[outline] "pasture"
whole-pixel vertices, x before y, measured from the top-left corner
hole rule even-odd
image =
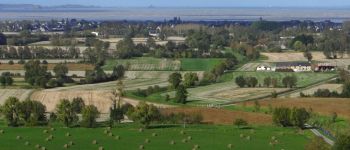
[[[172,150],[185,149],[221,150],[232,149],[252,149],[269,150],[274,149],[278,150],[283,149],[303,149],[310,137],[309,131],[298,133],[295,129],[270,126],[254,126],[250,129],[238,129],[237,127],[229,126],[207,125],[188,125],[183,129],[181,125],[161,126],[155,126],[151,129],[147,129],[141,132],[139,131],[139,127],[134,124],[124,124],[112,129],[102,128],[91,129],[83,128],[69,128],[55,127],[51,128],[45,127],[36,127],[16,128],[0,127],[3,132],[0,136],[0,145],[7,150],[31,150],[37,147],[41,149],[54,150],[64,149],[64,144],[69,149],[76,150],[119,149],[127,150],[130,149],[168,149]]]
[[[306,89],[301,92],[307,95],[313,95],[315,91],[316,92],[319,89],[327,89],[331,91],[331,92],[334,91],[338,91],[336,92],[341,93],[343,89],[343,85],[341,84],[331,84],[325,83],[327,84],[323,84],[307,89]],[[296,93],[292,93],[288,95],[286,96],[292,98],[300,97],[300,92],[294,92]]]

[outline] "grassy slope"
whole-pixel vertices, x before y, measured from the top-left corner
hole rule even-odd
[[[120,140],[116,140],[112,137],[106,135],[103,128],[92,129],[80,128],[59,128],[57,127],[55,131],[51,131],[47,134],[43,134],[43,130],[48,128],[14,128],[2,127],[5,133],[0,135],[0,146],[9,150],[29,150],[34,149],[36,144],[40,144],[50,150],[62,149],[63,145],[71,141],[72,141],[76,144],[69,148],[75,150],[96,150],[99,146],[103,146],[106,149],[114,149],[116,148],[125,150],[132,149],[138,149],[139,145],[143,144],[146,149],[168,149],[172,150],[181,149],[192,149],[194,145],[198,144],[202,150],[210,150],[214,149],[219,150],[226,150],[228,144],[232,144],[234,149],[258,149],[263,150],[278,149],[302,149],[307,142],[309,134],[307,131],[305,135],[301,135],[295,132],[295,129],[269,126],[262,126],[254,127],[254,132],[251,130],[238,129],[232,126],[203,125],[189,126],[185,129],[181,128],[181,126],[149,129],[142,132],[138,132],[138,127],[132,124],[127,125],[123,125],[117,128],[112,129],[112,134],[120,136]],[[269,145],[270,140],[272,136],[276,136],[279,143],[273,147]],[[55,137],[50,143],[44,140],[51,134]],[[184,139],[190,135],[193,139],[186,143],[180,142]],[[240,138],[240,134],[244,134],[244,136],[250,136],[252,140],[247,140],[244,138]],[[98,141],[98,145],[93,145],[91,141],[96,140]],[[170,140],[174,140],[176,144],[174,145],[169,144]],[[72,135],[69,137],[64,136],[68,131]],[[18,135],[24,138],[20,140],[15,140]],[[30,142],[30,146],[24,146],[26,141]],[[186,133],[185,135],[179,134],[183,129]],[[151,143],[144,143],[145,139],[149,139]],[[153,133],[157,133],[157,136],[152,136]]]

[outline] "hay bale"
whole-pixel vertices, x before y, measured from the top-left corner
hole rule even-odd
[[[140,127],[139,132],[143,132],[144,130],[145,129],[141,128]]]
[[[27,140],[24,144],[27,146],[30,145],[30,144]]]
[[[248,136],[247,135],[246,140],[250,141],[252,139],[250,138],[252,137]]]
[[[63,148],[68,149],[69,147],[69,145],[68,144],[64,144]]]
[[[192,137],[190,136],[187,137],[188,140],[192,140]]]
[[[97,149],[100,150],[104,150],[104,147],[101,146]]]
[[[140,145],[139,148],[140,150],[144,149],[144,145]]]
[[[113,133],[109,133],[108,136],[112,137],[113,135],[114,137]]]
[[[46,147],[41,147],[41,150],[47,150]]]
[[[68,144],[69,146],[73,146],[74,144],[73,140],[72,142],[71,140]]]
[[[48,130],[43,130],[43,133],[46,134],[48,133]]]
[[[4,130],[0,130],[0,134],[3,134],[4,132]]]
[[[16,138],[18,140],[22,139],[22,137],[18,135]]]
[[[41,147],[38,143],[37,145],[36,143],[35,148],[39,149]]]
[[[49,130],[54,131],[55,131],[55,128],[52,128]]]
[[[104,130],[104,134],[108,134],[110,132],[108,130]]]
[[[157,136],[157,133],[152,133],[153,138],[154,137]]]
[[[232,149],[233,147],[233,145],[232,144],[228,144],[227,147],[228,149]]]
[[[193,148],[198,149],[201,147],[197,144],[196,145],[195,144]]]
[[[276,140],[276,138],[277,137],[273,136],[272,135],[271,140]]]
[[[66,137],[70,137],[71,135],[68,131],[65,135]]]
[[[173,140],[171,140],[170,143],[170,145],[175,145],[175,141]]]
[[[187,139],[183,139],[182,141],[183,143],[187,143]]]
[[[115,136],[116,141],[117,140],[120,140],[120,136]]]
[[[95,140],[93,140],[92,143],[93,144],[95,145],[99,143]]]
[[[186,134],[185,131],[182,130],[181,132],[180,130],[180,134],[182,134],[182,135]]]

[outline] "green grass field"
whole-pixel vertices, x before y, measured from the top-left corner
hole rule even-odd
[[[144,145],[144,149],[155,150],[169,149],[170,150],[179,150],[192,149],[194,145],[198,145],[199,149],[208,150],[224,150],[229,149],[227,145],[232,144],[232,149],[245,149],[250,150],[257,149],[261,150],[282,149],[302,149],[312,135],[307,131],[302,134],[296,132],[296,129],[270,126],[258,126],[251,129],[239,129],[233,126],[203,125],[192,125],[188,126],[184,129],[181,125],[167,126],[158,126],[157,128],[147,129],[139,133],[139,126],[132,124],[125,124],[111,130],[112,136],[104,133],[106,129],[104,128],[89,129],[85,128],[67,128],[55,127],[54,131],[49,130],[52,128],[43,127],[41,128],[37,127],[33,128],[28,127],[18,128],[0,127],[5,132],[0,135],[0,141],[1,149],[12,150],[33,150],[37,144],[49,150],[57,150],[64,149],[63,146],[71,141],[75,144],[68,149],[77,150],[98,150],[100,146],[107,150],[113,149],[130,150],[138,150],[140,145]],[[54,137],[50,142],[45,139],[51,135]],[[277,143],[274,146],[270,145],[271,140]],[[96,139],[97,145],[91,142]],[[44,133],[44,130],[48,130],[48,133]],[[276,141],[272,140],[272,137],[275,137]],[[67,132],[71,136],[66,136]],[[22,139],[17,139],[18,135]],[[120,139],[115,139],[118,135]],[[175,144],[170,144],[172,140]],[[180,134],[182,130],[184,134]],[[145,142],[147,138],[149,142]],[[25,145],[27,141],[29,144]]]
[[[215,65],[216,65],[222,62],[225,59],[217,58],[184,58],[182,59],[181,60],[181,69],[184,71],[209,71],[215,67]]]

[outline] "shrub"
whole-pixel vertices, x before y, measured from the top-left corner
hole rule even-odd
[[[236,77],[235,81],[238,86],[242,88],[243,87],[245,87],[246,83],[246,81],[244,77],[242,76],[238,76],[240,77]]]
[[[13,65],[14,64],[13,60],[11,60],[7,63],[10,65]]]
[[[235,125],[239,128],[242,126],[247,126],[248,125],[247,121],[244,120],[244,119],[238,118],[240,119],[236,119],[234,122],[234,126]]]

